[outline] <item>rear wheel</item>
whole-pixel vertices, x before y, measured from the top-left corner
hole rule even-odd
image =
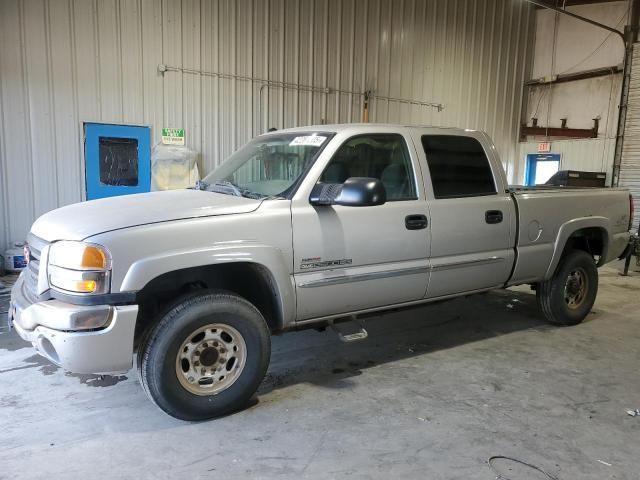
[[[206,293],[186,298],[174,305],[145,336],[138,353],[138,360],[140,380],[145,391],[154,403],[167,413],[182,420],[202,420],[228,414],[243,407],[255,392],[263,379],[268,366],[270,355],[270,332],[261,314],[251,303],[236,295],[225,293]]]
[[[552,278],[539,284],[537,291],[537,300],[547,320],[553,324],[566,326],[580,324],[591,310],[597,296],[598,282],[598,273],[594,258],[588,253],[581,250],[573,250],[566,254],[561,260]]]

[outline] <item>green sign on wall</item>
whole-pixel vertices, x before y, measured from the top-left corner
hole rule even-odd
[[[185,145],[185,136],[184,129],[170,128],[162,128],[162,143],[169,145]]]

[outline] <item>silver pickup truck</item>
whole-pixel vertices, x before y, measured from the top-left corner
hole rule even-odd
[[[71,205],[45,214],[34,223],[26,243],[29,264],[13,288],[9,320],[21,337],[32,343],[40,354],[67,370],[80,373],[112,373],[129,370],[135,356],[141,384],[153,402],[173,417],[195,420],[224,415],[245,405],[261,383],[270,361],[270,334],[309,327],[320,328],[365,314],[522,284],[533,285],[543,315],[558,326],[581,323],[595,302],[598,284],[597,268],[621,255],[629,241],[630,199],[627,191],[615,189],[510,188],[494,146],[486,134],[469,130],[364,124],[360,125],[325,125],[276,131],[254,138],[192,189],[116,197]],[[342,337],[350,341],[367,335],[364,329]]]

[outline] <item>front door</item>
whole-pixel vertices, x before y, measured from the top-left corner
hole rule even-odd
[[[354,136],[345,140],[329,161],[318,182],[342,183],[349,177],[371,177],[380,179],[386,188],[387,201],[384,205],[368,207],[311,206],[307,198],[292,203],[292,214],[294,255],[294,276],[296,285],[298,321],[365,309],[418,300],[424,297],[429,277],[429,242],[428,213],[422,182],[416,181],[421,175],[412,142],[400,133],[389,132]]]

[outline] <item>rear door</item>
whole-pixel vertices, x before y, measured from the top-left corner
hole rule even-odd
[[[294,277],[296,285],[298,321],[422,299],[426,292],[429,270],[428,260],[429,240],[428,217],[425,195],[415,149],[405,130],[391,130],[375,133],[336,136],[334,140],[339,146],[332,151],[328,148],[326,154],[329,158],[321,159],[315,175],[292,203],[292,215],[294,258]],[[387,192],[387,202],[381,206],[361,207],[335,206],[314,206],[309,203],[310,188],[317,182],[342,183],[349,177],[374,177],[382,180]]]
[[[474,132],[470,132],[469,136],[461,135],[426,134],[418,132],[414,138],[416,145],[426,160],[427,167],[424,176],[426,189],[430,198],[431,262],[431,276],[426,296],[431,298],[501,286],[507,281],[514,261],[515,227],[515,209],[512,199],[507,192],[503,173],[493,171],[500,167],[496,157],[490,160],[495,150],[486,151]]]

